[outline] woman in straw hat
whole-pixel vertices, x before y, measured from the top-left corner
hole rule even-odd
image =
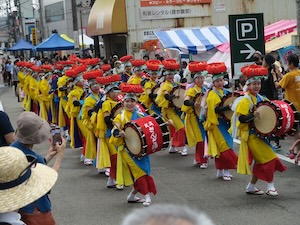
[[[66,145],[65,141],[62,137],[62,143],[52,143],[45,158],[33,151],[33,144],[39,144],[47,140],[51,136],[50,127],[48,123],[33,112],[24,112],[17,118],[16,141],[10,146],[17,148],[27,155],[31,155],[37,158],[37,162],[42,164],[46,164],[52,160],[56,155],[56,159],[53,166],[54,170],[58,171],[60,168],[64,153]],[[26,223],[34,225],[35,224],[51,225],[55,224],[54,218],[51,213],[51,203],[47,194],[40,198],[34,202],[20,209],[20,213],[22,216],[22,220]]]
[[[25,206],[35,201],[47,193],[48,193],[55,183],[57,179],[57,172],[53,169],[49,168],[48,166],[37,163],[36,158],[32,156],[30,158],[32,161],[28,164],[27,158],[20,150],[13,147],[0,147],[0,203],[0,224],[4,223],[16,225],[25,225],[21,220],[21,216],[16,211]],[[41,224],[47,224],[42,222]]]
[[[273,180],[275,171],[285,171],[286,167],[282,164],[274,152],[270,144],[266,140],[260,139],[254,131],[250,130],[250,124],[257,116],[259,119],[259,112],[255,110],[255,105],[261,101],[268,100],[259,94],[261,87],[261,79],[268,74],[267,69],[257,65],[252,65],[250,66],[246,66],[241,69],[242,73],[248,77],[247,82],[246,80],[247,90],[246,95],[236,99],[232,107],[234,114],[232,119],[231,130],[234,137],[236,133],[240,137],[241,143],[239,151],[238,164],[237,172],[241,174],[251,174],[249,166],[249,151],[255,162],[253,169],[252,178],[246,188],[246,193],[254,195],[262,195],[264,192],[255,187],[258,179],[268,182],[266,194],[270,196],[277,196],[278,193],[274,186]]]

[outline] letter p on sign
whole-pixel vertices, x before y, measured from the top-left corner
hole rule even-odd
[[[257,19],[255,18],[246,18],[244,19],[237,19],[236,21],[236,25],[237,33],[236,33],[238,42],[239,41],[243,41],[256,40],[258,39],[258,30]]]

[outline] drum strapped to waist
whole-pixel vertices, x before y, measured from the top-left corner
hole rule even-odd
[[[285,100],[274,100],[272,101],[263,101],[258,103],[256,107],[256,111],[259,112],[259,118],[254,119],[252,124],[256,133],[261,137],[280,136],[287,134],[290,134],[296,131],[297,125],[300,122],[296,118],[297,111],[293,104]]]
[[[136,158],[142,158],[142,157],[164,149],[168,147],[170,143],[170,133],[167,125],[161,117],[153,113],[152,115],[137,119],[129,122],[124,125],[125,139],[125,146],[128,153],[132,156]]]
[[[181,108],[184,102],[185,97],[185,93],[186,89],[185,86],[181,85],[175,87],[171,90],[170,95],[172,95],[179,96],[175,98],[170,102],[173,107],[179,111],[181,111]]]
[[[232,104],[233,104],[234,100],[243,95],[239,92],[232,92],[234,93],[229,93],[222,97],[221,102],[219,105],[220,107],[224,107],[229,105]],[[231,110],[226,110],[223,114],[222,116],[223,118],[226,122],[230,122],[233,114],[233,111]]]
[[[200,92],[196,94],[194,98],[194,102],[197,103],[199,103],[199,106],[194,106],[193,109],[195,116],[199,119],[200,116],[201,106],[202,99],[204,95],[204,93]]]

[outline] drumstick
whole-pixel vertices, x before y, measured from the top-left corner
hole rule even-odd
[[[119,127],[113,120],[112,118],[111,120],[112,124],[120,131],[124,131],[123,130],[119,128]]]
[[[169,123],[169,125],[174,125],[173,121],[170,119],[169,119],[165,116],[161,114],[162,117],[164,117],[162,118],[166,120],[166,123]]]

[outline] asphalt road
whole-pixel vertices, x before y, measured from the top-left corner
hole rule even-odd
[[[245,194],[245,188],[250,178],[249,176],[239,175],[233,171],[234,178],[230,182],[216,179],[214,163],[212,159],[208,169],[203,170],[192,165],[194,152],[190,151],[188,156],[184,157],[180,155],[170,155],[165,150],[152,155],[151,159],[152,165],[152,175],[156,183],[158,192],[152,199],[153,204],[164,203],[185,204],[207,213],[217,225],[235,225],[253,224],[266,225],[275,225],[300,224],[300,181],[299,176],[300,168],[287,161],[283,161],[289,170],[275,175],[275,186],[279,193],[279,197],[261,196],[250,196]],[[123,217],[133,209],[144,206],[138,204],[128,204],[125,199],[131,188],[120,191],[106,188],[106,177],[97,173],[95,168],[85,166],[79,162],[80,150],[68,148],[59,174],[59,178],[50,195],[53,206],[53,212],[58,225],[117,225],[121,223]],[[0,86],[0,99],[14,126],[16,125],[16,118],[23,110],[17,101],[11,88]],[[44,156],[49,146],[48,142],[33,147]],[[282,142],[283,149],[282,155],[293,141],[290,137]],[[266,183],[259,181],[257,187],[266,191]]]

